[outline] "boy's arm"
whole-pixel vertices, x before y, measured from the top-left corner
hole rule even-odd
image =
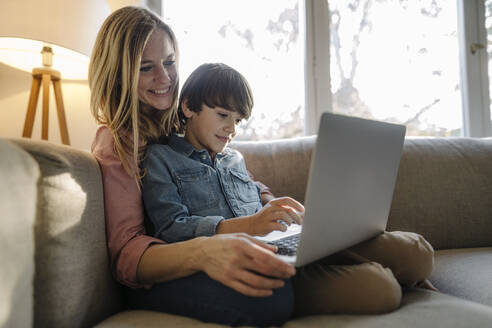
[[[190,239],[201,236],[211,236],[216,234],[217,225],[225,219],[221,216],[194,216],[190,215],[189,210],[183,203],[177,187],[172,178],[168,168],[165,164],[165,158],[170,154],[159,151],[158,147],[150,147],[147,154],[147,157],[143,164],[145,174],[142,180],[143,187],[142,194],[144,206],[147,216],[151,221],[154,227],[156,237],[171,243]]]

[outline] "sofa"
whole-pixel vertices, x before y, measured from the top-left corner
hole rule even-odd
[[[0,249],[2,261],[0,276],[0,327],[221,327],[217,324],[205,323],[190,318],[147,311],[127,311],[122,303],[121,288],[111,277],[106,249],[103,192],[100,168],[92,155],[86,151],[42,141],[16,138],[0,138],[0,211],[3,224],[0,233]],[[492,139],[448,138],[406,138],[387,228],[391,230],[413,231],[421,234],[436,248],[435,269],[430,279],[440,292],[414,288],[404,289],[402,304],[398,310],[384,315],[320,315],[291,319],[284,327],[492,327]],[[273,141],[251,142],[237,142],[232,145],[243,153],[248,167],[258,180],[268,185],[277,196],[288,195],[303,202],[315,136]]]

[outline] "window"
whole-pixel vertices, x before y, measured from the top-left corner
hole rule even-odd
[[[404,124],[407,126],[407,135],[484,137],[492,135],[489,82],[492,71],[492,0],[290,0],[205,0],[162,0],[163,19],[170,24],[176,33],[181,49],[180,73],[182,82],[195,67],[205,62],[223,62],[237,69],[248,79],[253,90],[255,101],[252,118],[241,126],[238,138],[252,140],[288,137],[316,133],[319,111],[329,111]]]
[[[331,24],[331,59],[330,68],[331,74],[333,111],[345,114],[405,124],[407,128],[407,135],[460,136],[462,123],[462,112],[459,76],[459,52],[458,45],[456,1],[360,1],[330,0]]]
[[[251,86],[255,102],[252,117],[241,125],[237,138],[251,140],[291,137],[303,134],[304,108],[304,44],[299,32],[299,11],[298,0],[247,0],[241,1],[219,0],[195,1],[163,0],[162,5],[163,20],[171,26],[177,37],[180,50],[180,78],[182,84],[193,69],[206,62],[222,62],[236,69],[243,74]]]

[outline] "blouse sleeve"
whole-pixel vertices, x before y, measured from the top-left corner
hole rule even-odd
[[[92,146],[92,152],[101,167],[104,190],[107,244],[109,253],[111,270],[115,278],[121,283],[133,288],[143,287],[148,288],[152,285],[140,284],[137,279],[137,268],[142,255],[151,244],[164,244],[164,241],[146,235],[141,194],[134,179],[125,170],[114,148],[114,141],[108,127],[102,125],[97,131]]]

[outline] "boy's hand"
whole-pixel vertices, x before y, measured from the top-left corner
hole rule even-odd
[[[292,223],[301,224],[304,216],[304,207],[301,203],[289,197],[279,197],[281,198],[276,198],[270,201],[264,206],[262,210],[255,214],[250,216],[249,220],[249,228],[248,230],[251,235],[265,235],[275,230],[283,231],[287,230],[287,225],[291,225]]]

